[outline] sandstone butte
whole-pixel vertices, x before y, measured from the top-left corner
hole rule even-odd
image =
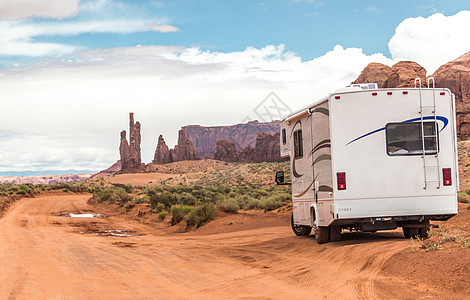
[[[121,171],[126,172],[136,172],[142,169],[141,154],[141,136],[140,129],[141,131],[141,126],[139,122],[134,123],[134,113],[131,112],[129,115],[130,120],[129,129],[129,144],[126,138],[126,131],[124,130],[120,133],[121,138],[119,150],[121,159]]]
[[[189,160],[199,160],[193,147],[192,143],[186,136],[185,130],[181,129],[178,133],[178,140],[177,145],[175,145],[174,149],[169,149],[164,140],[162,135],[159,136],[156,149],[152,163],[161,164]]]
[[[431,77],[435,78],[435,86],[438,88],[449,88],[455,95],[457,120],[457,134],[459,139],[464,140],[470,139],[470,52],[468,52],[454,60],[447,63],[438,68]],[[414,87],[414,79],[419,77],[426,87],[426,70],[415,62],[407,61],[401,61],[391,67],[378,63],[371,63],[365,67],[359,76],[353,83],[377,83],[379,88],[410,87]]]

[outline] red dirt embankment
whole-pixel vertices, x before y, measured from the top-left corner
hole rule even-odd
[[[234,299],[247,298],[280,299],[413,299],[421,298],[456,299],[468,298],[468,290],[470,250],[455,247],[432,253],[423,252],[409,253],[409,243],[399,231],[379,233],[344,233],[341,242],[317,245],[313,237],[302,238],[294,236],[290,229],[288,215],[271,213],[225,214],[196,231],[172,234],[158,225],[149,226],[118,215],[101,218],[71,218],[65,213],[103,213],[87,203],[90,195],[51,195],[34,198],[25,198],[12,205],[0,222],[0,299],[63,299]],[[463,219],[468,225],[469,213],[465,210],[456,222]],[[439,276],[436,281],[430,280],[430,270]]]

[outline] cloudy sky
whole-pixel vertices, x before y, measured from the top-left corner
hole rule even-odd
[[[145,163],[152,160],[158,135],[163,134],[168,144],[173,147],[179,127],[190,124],[213,125],[228,125],[259,118],[258,106],[273,91],[293,111],[351,82],[369,62],[380,62],[391,66],[401,60],[416,60],[431,74],[441,65],[470,51],[470,6],[467,0],[456,1],[354,0],[283,0],[271,1],[235,0],[231,1],[71,0],[0,0],[0,175],[34,170],[37,174],[62,173],[66,170],[97,171],[105,168],[119,159],[119,132],[128,127],[128,113],[132,111],[142,126],[142,152]]]

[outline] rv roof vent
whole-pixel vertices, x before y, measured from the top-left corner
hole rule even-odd
[[[364,90],[367,90],[378,89],[378,87],[377,83],[361,83],[357,84],[352,84],[348,87],[356,87],[360,88]]]

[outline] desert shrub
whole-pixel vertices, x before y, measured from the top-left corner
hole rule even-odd
[[[179,202],[184,205],[193,205],[196,201],[196,197],[192,195],[193,194],[187,192],[183,192],[179,197]]]
[[[20,189],[18,190],[17,190],[16,194],[22,195],[26,195],[27,194],[26,190]]]
[[[186,215],[190,214],[193,209],[193,207],[189,206],[182,205],[181,207],[184,214]]]
[[[163,211],[162,211],[158,213],[158,218],[163,221],[166,217],[167,215],[167,213]]]
[[[240,208],[239,204],[237,200],[233,198],[227,198],[223,201],[218,203],[218,208],[223,211],[225,212],[232,213],[236,213]]]
[[[201,226],[214,219],[217,214],[217,212],[213,204],[211,203],[206,203],[195,207],[188,217],[187,222],[188,225],[193,225],[197,228]]]
[[[469,195],[466,193],[462,192],[458,192],[458,202],[463,203],[470,203],[470,195]]]
[[[272,196],[266,197],[260,200],[259,205],[260,203],[260,208],[264,209],[265,211],[269,211],[273,210],[282,206],[282,197],[276,196],[278,195],[274,195]]]
[[[183,210],[181,207],[177,206],[172,206],[171,209],[171,218],[172,216],[171,223],[173,225],[175,225],[183,221],[185,214],[184,216]]]
[[[158,189],[149,189],[147,193],[147,194],[150,198],[150,203],[152,208],[156,207],[157,203],[163,203],[166,207],[170,207],[178,203],[178,198],[176,194],[172,194],[171,192],[167,191],[160,192]]]
[[[65,192],[69,192],[70,191],[66,188],[65,188],[61,191]]]
[[[162,203],[157,203],[155,207],[156,212],[158,212],[159,213],[164,211],[165,209],[165,205]]]
[[[201,201],[196,201],[195,203],[196,205],[200,205],[204,203]]]
[[[127,194],[125,190],[121,188],[120,188],[110,187],[112,188],[107,188],[101,189],[93,196],[97,201],[98,202],[102,202],[106,201],[111,204],[116,203],[123,205],[127,202],[133,200],[132,196]]]
[[[260,201],[259,199],[251,198],[250,200],[246,202],[245,207],[247,209],[260,209],[261,207]]]

